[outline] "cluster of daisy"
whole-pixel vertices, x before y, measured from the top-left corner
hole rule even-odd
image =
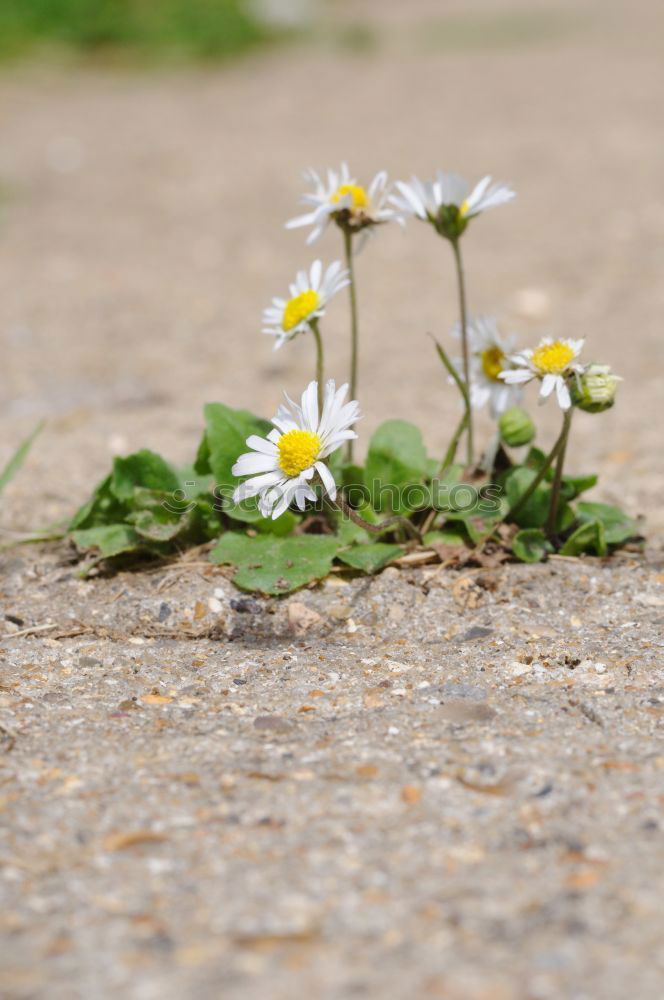
[[[454,364],[438,344],[438,349],[461,391],[465,408],[462,429],[467,441],[466,466],[472,470],[476,461],[473,436],[473,411],[488,405],[492,417],[498,420],[519,408],[524,386],[533,380],[540,384],[540,402],[553,394],[566,416],[574,406],[595,413],[612,405],[618,379],[607,366],[582,363],[579,359],[584,340],[544,338],[535,348],[516,351],[513,337],[502,336],[493,317],[468,315],[460,240],[471,221],[487,210],[510,202],[516,195],[510,187],[487,176],[473,186],[461,176],[439,170],[431,181],[416,177],[390,185],[385,171],[378,172],[367,186],[362,185],[344,162],[338,171],[330,169],[322,176],[312,169],[303,175],[311,188],[302,199],[308,211],[286,223],[287,229],[308,228],[307,245],[316,242],[332,222],[342,237],[343,258],[325,265],[319,258],[297,274],[286,296],[275,297],[263,313],[263,332],[273,337],[276,350],[299,334],[312,333],[316,351],[316,376],[302,395],[300,405],[288,399],[272,421],[274,428],[265,439],[253,435],[246,441],[251,451],[241,456],[232,470],[237,477],[249,477],[235,491],[236,502],[256,495],[262,515],[277,518],[293,503],[302,510],[315,498],[314,484],[333,502],[341,502],[327,458],[343,446],[349,462],[356,433],[351,428],[360,415],[357,401],[359,340],[358,303],[354,259],[368,238],[386,223],[420,220],[451,244],[458,282],[460,320],[453,332],[461,343],[462,357]],[[325,381],[323,341],[320,324],[333,297],[348,289],[351,334],[349,383],[337,389],[334,381]],[[350,389],[351,402],[345,401]]]

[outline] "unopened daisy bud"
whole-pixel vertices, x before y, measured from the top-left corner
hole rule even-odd
[[[571,397],[573,405],[586,412],[597,413],[608,409],[613,405],[618,383],[623,379],[614,374],[609,365],[591,364],[576,378],[572,379],[570,386]]]
[[[498,424],[501,440],[510,447],[518,447],[528,444],[534,439],[536,432],[535,425],[526,411],[519,407],[513,407],[500,416]]]

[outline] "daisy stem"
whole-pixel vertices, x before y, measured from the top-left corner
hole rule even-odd
[[[355,524],[373,534],[378,535],[383,533],[390,528],[398,526],[404,528],[410,537],[415,539],[421,542],[421,534],[413,523],[408,519],[399,515],[395,515],[387,518],[377,524],[367,521],[354,509],[347,504],[339,493],[332,503]]]
[[[318,320],[315,319],[310,321],[310,327],[315,339],[316,349],[316,378],[318,390],[318,401],[319,413],[322,414],[323,400],[324,376],[324,356],[322,336],[319,327]]]
[[[461,335],[464,382],[468,395],[470,391],[470,363],[467,330],[467,309],[465,283],[463,264],[461,254],[459,237],[451,240],[455,260],[457,277],[459,300]],[[473,424],[472,413],[468,405],[467,448],[467,465],[472,467],[474,459]]]
[[[563,439],[562,431],[553,447],[538,470],[535,476],[526,490],[509,510],[503,520],[512,521],[531,497],[545,476],[556,457],[559,453]]]
[[[438,354],[445,367],[457,386],[463,399],[464,407],[464,414],[450,442],[439,473],[442,475],[449,467],[453,463],[461,436],[470,425],[471,413],[471,406],[467,386],[460,377],[455,367],[440,344],[432,337]]]
[[[546,526],[546,533],[550,538],[555,532],[559,504],[561,483],[567,444],[570,430],[573,411],[573,407],[569,407],[564,413],[562,430],[559,439],[559,444],[553,482],[552,484],[550,506]]]
[[[350,376],[350,399],[357,399],[358,361],[358,354],[359,348],[357,299],[353,257],[353,248],[352,244],[353,236],[352,231],[346,225],[343,229],[345,260],[349,275],[349,294],[351,318],[351,353]],[[353,454],[353,441],[349,440],[347,447],[347,460],[352,462]]]

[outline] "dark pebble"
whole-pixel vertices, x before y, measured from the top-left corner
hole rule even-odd
[[[465,642],[487,637],[493,633],[494,629],[478,626],[472,626],[469,630],[459,637],[459,641]]]
[[[246,598],[242,598],[238,599],[231,599],[230,605],[233,610],[239,613],[260,613],[261,609],[261,605],[256,601]]]

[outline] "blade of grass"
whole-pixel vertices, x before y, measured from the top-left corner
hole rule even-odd
[[[0,495],[23,464],[31,448],[34,441],[41,431],[44,425],[41,421],[31,433],[19,446],[0,473]]]

